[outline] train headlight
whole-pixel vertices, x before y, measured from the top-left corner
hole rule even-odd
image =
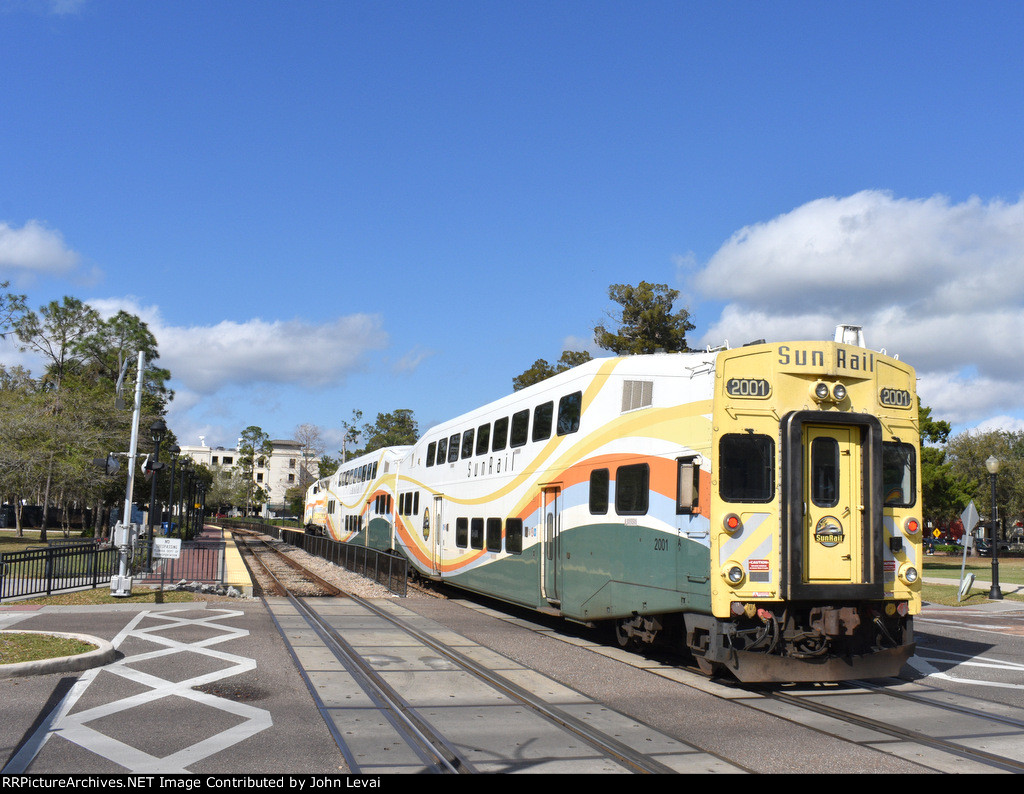
[[[908,564],[904,564],[899,571],[899,577],[901,581],[910,586],[919,580],[919,572],[915,566]]]
[[[738,532],[742,527],[742,521],[738,515],[734,513],[730,513],[723,518],[723,525],[724,529],[731,534]]]
[[[833,387],[832,396],[836,402],[841,402],[847,397],[847,391],[845,385],[838,383]]]
[[[721,570],[722,575],[731,586],[737,587],[743,583],[745,579],[745,572],[740,564],[730,561]]]
[[[817,381],[812,387],[812,395],[815,400],[821,402],[829,399],[830,394],[830,390],[827,384],[821,381]]]
[[[908,517],[904,522],[904,530],[907,535],[914,535],[921,531],[921,524],[919,520],[913,517]]]

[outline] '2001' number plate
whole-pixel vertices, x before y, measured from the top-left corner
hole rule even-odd
[[[763,379],[741,378],[733,378],[726,381],[726,393],[730,396],[744,398],[766,398],[770,396],[771,392],[771,387],[769,382]]]

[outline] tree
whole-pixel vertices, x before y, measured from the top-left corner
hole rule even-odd
[[[563,351],[558,363],[551,365],[546,359],[537,359],[532,367],[513,379],[513,389],[517,391],[529,386],[547,379],[554,375],[585,363],[591,359],[591,355],[587,352],[575,351]]]
[[[0,339],[4,339],[11,331],[16,318],[25,311],[25,296],[5,292],[0,294]],[[6,290],[10,283],[4,280],[0,285],[0,290]]]
[[[306,423],[298,426],[295,430],[295,439],[299,443],[301,451],[301,461],[299,475],[294,487],[300,488],[303,493],[318,477],[314,470],[314,461],[320,459],[324,452],[323,434],[320,427]]]
[[[342,441],[341,458],[340,463],[344,463],[356,454],[354,450],[358,440],[360,432],[358,428],[358,424],[362,418],[362,412],[355,408],[352,413],[352,417],[351,422],[342,422],[342,426],[344,430]]]
[[[1001,516],[1011,522],[1021,517],[1024,512],[1024,433],[997,430],[985,432],[964,432],[951,439],[946,449],[952,472],[964,482],[973,486],[968,499],[973,499],[980,513],[984,515],[990,512],[991,490],[985,461],[992,455],[1000,461],[1000,470],[996,480],[997,490],[996,497]]]
[[[594,328],[595,340],[599,346],[620,355],[633,355],[658,352],[684,352],[689,350],[686,343],[686,333],[695,327],[690,321],[689,310],[683,309],[673,312],[674,304],[680,293],[663,284],[651,284],[643,281],[637,286],[618,284],[609,286],[609,297],[622,307],[617,321],[619,325],[618,332],[614,333],[601,324]]]
[[[946,445],[951,431],[950,422],[931,419],[931,409],[919,404],[919,422],[922,442],[921,455],[922,488],[924,519],[935,526],[944,524],[958,517],[971,499],[977,483],[954,471],[952,464],[947,459]]]
[[[338,469],[341,463],[340,459],[328,455],[324,455],[320,459],[318,466],[318,479],[322,479],[333,475]]]
[[[266,501],[266,492],[256,483],[255,470],[258,465],[263,465],[264,459],[274,451],[268,434],[263,431],[260,427],[253,425],[242,431],[240,438],[238,465],[242,472],[245,480],[245,511],[248,516],[251,507],[261,504]]]
[[[378,413],[375,425],[364,425],[363,432],[366,442],[362,454],[368,453],[384,447],[414,444],[419,436],[418,426],[411,409],[399,409],[388,414]]]

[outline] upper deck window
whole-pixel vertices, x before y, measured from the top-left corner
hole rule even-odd
[[[504,417],[495,421],[493,428],[493,440],[492,451],[497,452],[505,449],[507,444],[508,430],[509,419]]]
[[[510,446],[514,448],[522,446],[526,444],[528,438],[529,418],[529,410],[523,410],[512,415],[512,426],[510,442]]]
[[[578,391],[561,398],[559,402],[557,425],[557,435],[564,435],[576,432],[579,428],[582,402],[582,392]]]
[[[551,434],[554,406],[553,401],[549,401],[534,408],[534,415],[532,441],[540,441],[548,439]]]
[[[775,468],[775,442],[770,436],[751,434],[727,434],[721,438],[719,449],[719,485],[721,498],[728,502],[742,502],[765,503],[773,501],[775,490],[774,472]]]

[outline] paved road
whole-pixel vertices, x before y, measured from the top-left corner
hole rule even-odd
[[[82,673],[53,673],[0,680],[4,706],[0,729],[0,759],[3,773],[250,773],[257,770],[302,774],[346,772],[343,759],[306,689],[265,607],[258,601],[239,599],[197,603],[120,607],[0,607],[0,629],[80,632],[113,642],[118,652],[118,660]]]

